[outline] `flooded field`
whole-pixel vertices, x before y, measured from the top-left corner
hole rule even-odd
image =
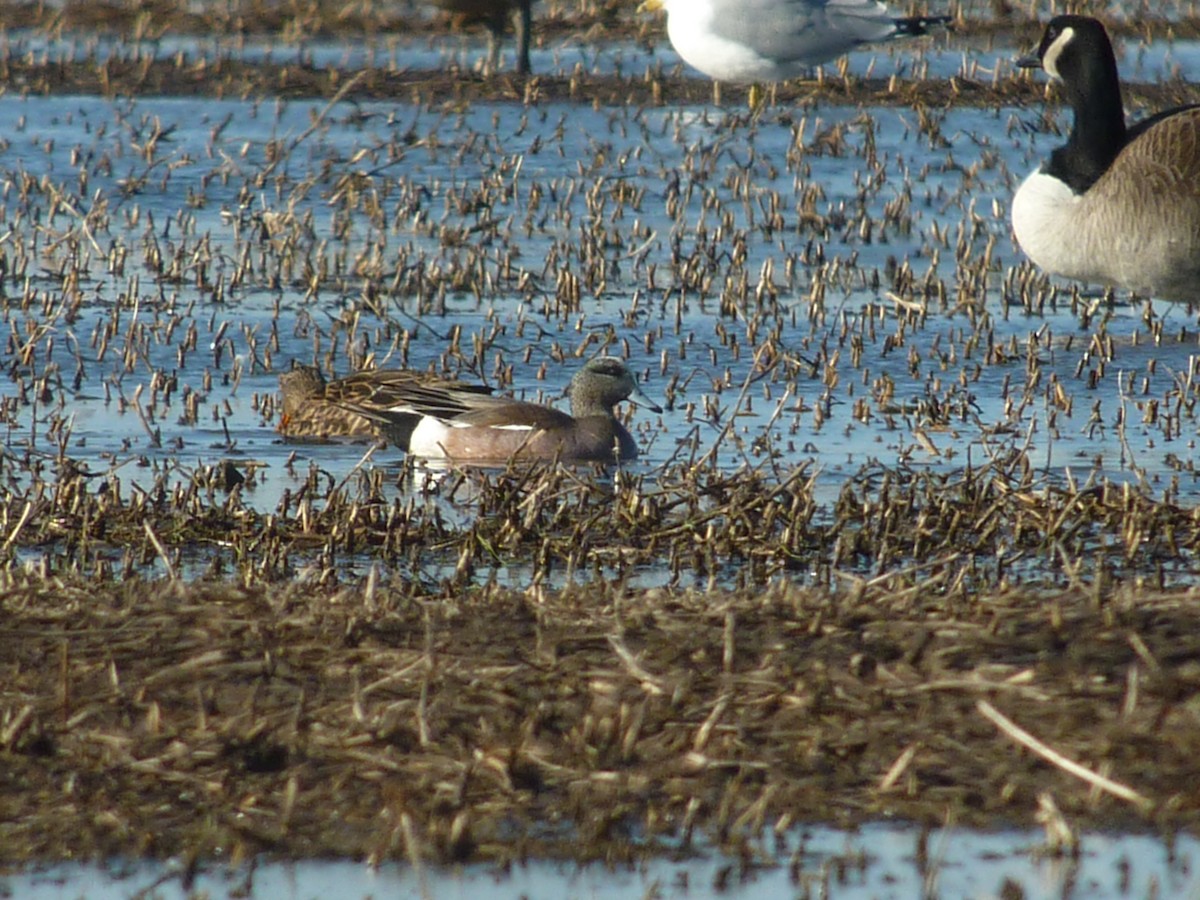
[[[7,300],[14,387],[6,413],[9,477],[20,486],[51,462],[112,490],[179,492],[232,465],[241,490],[229,501],[254,514],[288,513],[285,499],[342,483],[367,448],[286,443],[275,436],[277,377],[297,360],[339,375],[366,366],[402,366],[475,378],[541,403],[559,396],[580,360],[602,351],[624,356],[667,412],[633,421],[643,455],[627,474],[640,494],[657,494],[679,479],[752,475],[787,484],[801,470],[815,519],[826,518],[848,483],[871,492],[885,469],[906,480],[984,470],[1034,492],[1108,485],[1173,502],[1194,497],[1194,316],[1184,309],[1092,294],[1046,280],[1022,261],[1008,233],[1007,197],[1052,141],[1038,107],[909,106],[925,81],[882,94],[896,106],[872,108],[820,99],[751,116],[742,108],[461,103],[408,105],[290,100],[5,98],[0,110],[18,125],[6,148],[8,211],[6,264],[20,295]],[[393,502],[400,458],[387,450],[372,456],[372,498]],[[972,61],[1010,80],[1006,54]],[[90,571],[102,563],[71,550],[62,564]],[[1192,565],[1187,554],[1161,562],[1181,574]],[[477,515],[473,493],[458,523]],[[35,543],[53,560],[54,541]]]
[[[579,865],[532,861],[503,870],[483,864],[437,869],[388,864],[372,870],[350,862],[269,863],[245,871],[197,873],[190,881],[160,865],[124,864],[86,871],[87,897],[93,900],[149,895],[167,900],[198,895],[255,898],[383,897],[494,898],[581,898],[674,897],[715,898],[751,896],[775,900],[813,895],[839,900],[883,900],[916,897],[1085,897],[1097,900],[1113,898],[1196,897],[1200,892],[1194,861],[1197,847],[1189,837],[1172,846],[1147,838],[1113,839],[1096,833],[1085,836],[1080,857],[1066,860],[1043,854],[1039,834],[1005,832],[982,835],[945,830],[913,836],[910,829],[882,825],[847,833],[825,828],[809,828],[783,838],[757,858],[732,862],[722,855],[701,853],[674,860],[666,856],[632,866]],[[79,867],[68,864],[46,868],[15,879],[0,878],[0,887],[28,900],[73,900],[79,896]]]
[[[753,112],[742,89],[715,89],[674,58],[659,21],[624,7],[543,3],[531,79],[479,73],[485,42],[411,6],[391,15],[368,4],[339,18],[319,5],[287,22],[163,11],[95,20],[14,18],[0,57],[8,84],[0,105],[0,299],[5,334],[0,577],[0,828],[10,861],[175,856],[193,865],[270,856],[512,863],[542,857],[640,864],[694,831],[736,859],[747,836],[816,821],[848,828],[889,816],[926,825],[1194,832],[1200,495],[1196,456],[1200,329],[1196,310],[1046,278],[1014,246],[1007,215],[1013,191],[1070,127],[1055,93],[1011,64],[1039,33],[1036,20],[968,4],[954,33],[856,54],[810,80],[780,86]],[[640,457],[616,470],[515,464],[500,470],[430,470],[371,440],[296,441],[279,436],[278,377],[298,361],[335,376],[370,367],[436,371],[560,408],[570,376],[601,352],[623,358],[662,413],[626,410]],[[1196,10],[1173,4],[1121,45],[1132,114],[1195,99]]]

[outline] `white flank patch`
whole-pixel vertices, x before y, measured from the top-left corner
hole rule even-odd
[[[445,447],[446,439],[449,432],[449,426],[437,419],[429,416],[424,416],[419,421],[410,438],[408,451],[411,455],[434,459],[446,457]]]

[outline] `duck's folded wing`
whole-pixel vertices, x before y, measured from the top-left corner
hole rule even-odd
[[[326,388],[326,398],[339,405],[380,421],[385,421],[398,415],[415,416],[453,417],[467,410],[475,398],[486,400],[491,399],[492,388],[484,385],[455,381],[408,370],[360,372],[334,383]]]
[[[569,429],[574,427],[576,420],[566,413],[554,408],[503,398],[488,398],[498,402],[476,403],[469,409],[454,417],[449,423],[454,426],[486,427],[538,431]]]

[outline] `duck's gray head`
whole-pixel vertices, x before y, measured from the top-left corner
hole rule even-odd
[[[572,378],[568,391],[573,414],[577,416],[610,412],[615,404],[627,400],[656,412],[662,412],[661,407],[648,398],[638,387],[633,375],[623,361],[615,357],[603,356],[591,360]]]

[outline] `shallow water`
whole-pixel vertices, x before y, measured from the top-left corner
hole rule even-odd
[[[377,264],[382,277],[397,277],[397,266],[449,273],[468,265],[470,292],[436,293],[435,308],[400,295],[354,336],[355,349],[396,364],[397,342],[411,334],[406,363],[421,369],[443,356],[452,329],[488,340],[482,362],[512,362],[515,393],[534,400],[557,397],[573,369],[552,359],[591,341],[626,349],[652,395],[674,377],[681,386],[675,405],[661,417],[634,415],[650,469],[676,456],[679,437],[694,433],[702,452],[722,434],[721,457],[728,466],[760,463],[752,445],[769,446],[781,468],[811,458],[835,481],[873,457],[957,467],[972,447],[985,454],[996,430],[1029,431],[1031,456],[1055,472],[1071,466],[1117,478],[1171,479],[1173,459],[1186,454],[1196,427],[1189,415],[1164,432],[1149,422],[1116,434],[1115,421],[1136,422],[1146,401],[1189,392],[1197,329],[1186,309],[1154,306],[1164,333],[1151,335],[1138,306],[1106,307],[1096,295],[1045,294],[1038,309],[1016,310],[1005,282],[1022,262],[1008,235],[1007,200],[1017,180],[1058,139],[1025,133],[1028,110],[953,110],[921,132],[911,110],[826,108],[758,123],[709,109],[593,111],[579,108],[419,110],[365,104],[334,108],[323,127],[302,142],[270,189],[247,190],[247,174],[261,168],[264,142],[295,140],[322,107],[314,103],[161,100],[109,103],[88,98],[0,100],[0,114],[23,123],[0,160],[9,190],[23,180],[88,175],[80,205],[97,196],[117,211],[103,242],[122,248],[130,263],[114,276],[85,241],[79,251],[92,278],[70,323],[53,299],[54,248],[49,266],[28,273],[50,313],[8,314],[12,328],[54,328],[60,336],[48,361],[83,378],[65,400],[77,457],[192,464],[227,452],[269,464],[252,502],[271,509],[280,491],[278,463],[288,453],[351,465],[363,449],[282,445],[256,410],[289,360],[325,355],[339,318],[362,310],[362,280],[351,273],[304,292],[298,264],[268,259],[244,273],[238,266],[273,227],[334,270],[366,265],[361,243],[396,255]],[[342,222],[329,200],[337,186],[320,167],[365,168],[348,161],[365,148],[402,183],[388,192],[389,226]],[[203,397],[197,421],[180,423],[176,407],[142,421],[129,396],[152,370],[169,373]],[[755,341],[766,328],[778,328],[800,375],[750,384]],[[569,311],[554,299],[555,280],[565,272],[603,279]],[[168,131],[169,151],[148,168],[136,148],[155,127]],[[1003,390],[1026,381],[1021,370],[1036,356],[1044,369],[1039,383],[1027,384],[1018,415]],[[179,275],[157,287],[135,262],[153,252]],[[1099,363],[1088,336],[1097,319],[1105,319],[1114,358]],[[472,193],[488,200],[489,220],[454,214],[454,204]],[[483,229],[486,241],[468,250],[446,243],[446,229]],[[897,265],[910,270],[919,294],[898,298],[888,284]],[[1055,415],[1046,388],[1059,382],[1076,402],[1067,416]],[[9,431],[9,443],[39,444],[26,412]],[[739,279],[748,286],[753,306],[720,307]],[[963,264],[987,257],[986,282],[964,284]],[[415,134],[429,147],[387,156],[403,134]],[[50,234],[78,235],[69,215],[49,220]],[[512,170],[510,191],[494,198],[496,171]],[[194,349],[181,353],[176,337],[190,328],[198,333]],[[976,342],[982,337],[1008,350],[987,360]],[[590,246],[584,226],[602,226],[606,244]],[[517,134],[500,142],[474,137],[508,127]],[[132,368],[112,347],[138,351]],[[854,342],[863,346],[862,362],[848,360]],[[1191,496],[1196,481],[1184,477],[1178,489]],[[122,341],[102,341],[106,326]],[[914,426],[930,439],[915,445]]]
[[[16,29],[0,38],[0,51],[9,55],[61,62],[84,59],[168,59],[205,60],[234,59],[260,63],[301,64],[317,68],[334,67],[350,70],[373,67],[399,72],[419,72],[455,67],[470,74],[479,72],[489,53],[482,29],[459,35],[433,34],[423,37],[389,33],[358,40],[309,40],[281,42],[260,37],[214,33],[205,36],[167,34],[155,40],[128,41],[109,35],[74,33],[53,35]],[[977,35],[968,30],[958,34],[936,33],[920,40],[895,42],[861,49],[823,67],[828,75],[842,71],[860,77],[966,78],[986,82],[1012,74],[1016,57],[1034,48],[1006,43],[1003,38]],[[705,81],[706,77],[683,62],[660,31],[659,17],[647,16],[647,41],[613,41],[601,44],[582,42],[573,34],[544,39],[530,51],[533,72],[546,75],[566,75],[579,72],[595,75],[639,75],[650,70]],[[1200,56],[1200,41],[1170,38],[1151,41],[1131,39],[1117,40],[1116,48],[1123,79],[1152,83],[1174,78],[1186,78]],[[511,67],[512,41],[502,43],[501,67]]]
[[[827,510],[848,481],[873,464],[949,474],[1018,455],[1036,470],[1039,486],[1117,482],[1162,498],[1194,503],[1200,488],[1194,468],[1197,323],[1192,310],[1104,295],[1034,274],[1010,236],[1007,205],[1018,182],[1060,141],[1070,113],[1033,107],[923,109],[813,103],[751,115],[737,106],[602,107],[579,103],[397,103],[17,96],[0,97],[0,114],[15,125],[0,148],[0,184],[6,257],[10,350],[38,347],[19,367],[21,401],[5,420],[6,474],[18,486],[64,449],[79,467],[127,492],[169,490],[228,460],[251,477],[239,502],[269,514],[316,471],[328,485],[381,469],[397,493],[435,504],[451,522],[470,523],[471,506],[414,490],[394,452],[354,443],[283,442],[274,432],[277,375],[298,359],[340,374],[364,364],[443,368],[490,381],[526,399],[562,404],[562,389],[583,359],[603,351],[624,355],[665,414],[628,413],[643,454],[629,470],[651,482],[670,467],[712,458],[722,469],[761,469],[776,477],[811,465],[817,499]],[[89,54],[264,58],[401,69],[477,60],[479,37],[279,45],[236,38],[172,38],[131,46],[92,36],[14,35],[9,52],[67,60]],[[850,74],[957,76],[984,82],[1008,78],[1018,47],[964,35],[880,47],[849,56]],[[666,43],[587,46],[567,40],[542,48],[536,65],[550,71],[691,73]],[[1172,76],[1199,52],[1194,42],[1125,43],[1121,60],[1126,76],[1153,82]],[[1193,578],[1196,561],[1186,553],[1166,562],[1171,577]],[[206,570],[210,547],[181,563],[188,572]]]
[[[282,442],[267,398],[291,360],[326,362],[339,374],[364,363],[463,368],[465,376],[507,380],[516,397],[555,403],[580,360],[605,349],[627,356],[645,391],[668,407],[663,415],[630,414],[643,453],[631,470],[652,477],[665,466],[714,455],[720,466],[784,473],[799,465],[815,465],[817,499],[829,505],[849,478],[873,462],[951,473],[1021,450],[1048,483],[1113,481],[1190,502],[1200,496],[1194,453],[1197,328],[1194,314],[1182,307],[1114,300],[1034,275],[1009,236],[1008,202],[1019,180],[1063,138],[1040,130],[1040,110],[1027,108],[924,110],[827,105],[769,110],[757,119],[736,108],[594,108],[580,104],[474,106],[176,99],[5,96],[0,114],[17,124],[0,153],[8,248],[26,300],[7,309],[13,335],[54,337],[21,371],[53,386],[5,425],[9,448],[52,456],[60,442],[83,468],[139,492],[183,482],[225,459],[254,474],[243,501],[268,513],[317,466],[333,484],[351,475],[367,446]],[[782,354],[764,369],[759,352],[766,335]],[[1196,562],[1186,555],[1170,562],[1173,574],[1189,578]],[[383,449],[363,465],[396,467],[395,452]]]
[[[106,867],[57,866],[0,878],[0,893],[30,900],[114,900],[138,896],[168,899],[205,894],[212,897],[287,898],[431,897],[550,898],[686,897],[690,898],[819,896],[835,900],[884,900],[888,898],[1088,898],[1092,900],[1200,897],[1200,876],[1194,864],[1200,847],[1193,838],[1181,838],[1172,845],[1148,836],[1083,835],[1078,860],[1045,854],[1043,837],[1033,832],[981,833],[945,830],[921,836],[910,828],[875,824],[851,833],[817,827],[789,836],[769,852],[740,865],[719,854],[646,861],[626,868],[531,862],[502,871],[481,864],[445,870],[389,864],[374,869],[352,862],[304,862],[260,865],[247,872],[204,871],[184,890],[178,867],[145,863],[116,864]]]

